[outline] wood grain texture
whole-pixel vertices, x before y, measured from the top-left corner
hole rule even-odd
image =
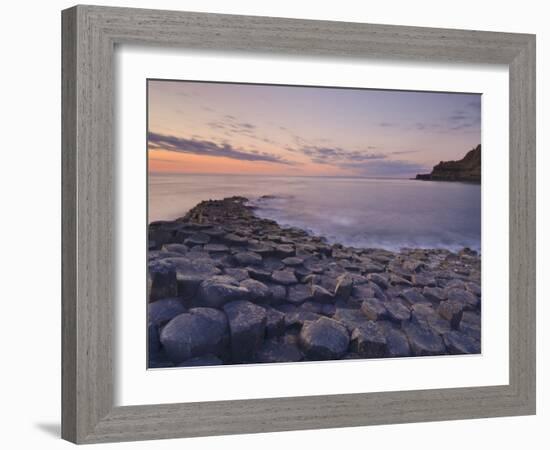
[[[63,393],[62,436],[72,442],[85,443],[258,432],[531,414],[535,413],[535,39],[533,35],[381,25],[86,6],[78,6],[63,12],[63,76],[63,249]],[[116,159],[113,135],[113,53],[116,44],[140,44],[180,47],[205,51],[257,52],[305,57],[403,59],[417,61],[506,64],[510,72],[510,384],[502,386],[231,401],[113,407],[113,368],[114,256],[113,252],[115,199],[113,169]]]

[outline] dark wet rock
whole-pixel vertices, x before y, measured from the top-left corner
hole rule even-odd
[[[247,244],[248,242],[247,238],[231,233],[230,233],[223,236],[223,241],[228,244],[226,245],[233,246],[243,246]]]
[[[210,236],[201,232],[198,232],[193,234],[183,241],[187,246],[198,245],[202,245],[207,244],[210,240]]]
[[[460,302],[464,305],[464,309],[471,310],[476,309],[479,304],[479,300],[477,296],[466,290],[457,288],[453,288],[447,291],[447,298],[450,300]]]
[[[280,336],[285,333],[285,315],[284,313],[273,308],[268,307],[266,310],[266,336],[269,338]]]
[[[256,280],[264,282],[271,281],[271,271],[255,267],[249,266],[251,267],[247,267],[248,273],[250,277]]]
[[[384,303],[387,313],[387,317],[391,320],[395,322],[399,322],[406,321],[410,319],[410,309],[406,306],[404,302],[394,297],[393,299]]]
[[[383,265],[372,262],[368,262],[370,263],[366,263],[362,264],[362,270],[365,274],[369,274],[378,273],[384,272],[384,268],[385,269]]]
[[[429,356],[445,354],[446,352],[446,348],[442,339],[438,334],[415,323],[410,322],[403,324],[403,331],[407,336],[413,356]]]
[[[412,286],[412,283],[404,277],[399,275],[393,274],[391,274],[389,278],[390,283],[394,285],[407,287],[408,286]]]
[[[303,258],[297,257],[287,257],[282,260],[282,263],[286,265],[287,266],[294,267],[302,265],[304,261]]]
[[[427,328],[440,335],[449,332],[451,328],[450,322],[441,317],[434,309],[431,305],[421,304],[417,304],[412,306],[412,313],[411,320],[421,326]]]
[[[389,286],[388,278],[384,275],[377,273],[372,273],[367,275],[367,279],[378,286],[379,288],[383,289],[387,289]]]
[[[356,309],[344,308],[337,307],[333,315],[334,319],[340,322],[351,332],[356,328],[364,324],[368,320],[360,309]]]
[[[293,304],[300,304],[312,298],[312,294],[311,289],[308,285],[300,284],[289,286],[288,290],[287,301]]]
[[[162,246],[161,250],[164,252],[168,252],[178,254],[178,256],[181,256],[181,254],[186,254],[189,249],[186,245],[177,243],[173,243],[169,244],[166,244]]]
[[[263,283],[259,281],[251,279],[246,279],[240,283],[240,286],[243,287],[249,291],[248,299],[252,301],[252,302],[266,304],[271,300],[271,290]]]
[[[208,308],[195,308],[186,313],[180,314],[168,322],[161,331],[160,338],[162,345],[171,361],[177,364],[196,356],[200,356],[206,354],[212,354],[219,355],[223,353],[227,342],[226,338],[228,329],[225,314],[219,310]]]
[[[295,255],[295,249],[292,245],[286,244],[283,244],[275,246],[274,251],[275,254],[283,258],[290,257]]]
[[[453,288],[464,289],[466,288],[464,281],[459,279],[451,279],[446,282],[445,287],[446,292]]]
[[[312,301],[307,301],[305,302],[299,306],[299,310],[313,312],[318,314],[322,314],[324,304],[318,302]]]
[[[479,341],[467,335],[454,330],[443,335],[444,342],[448,352],[452,354],[477,354],[481,353],[481,347]]]
[[[433,302],[439,302],[444,300],[447,298],[444,290],[438,287],[425,287],[423,290],[423,295],[429,300]]]
[[[237,263],[242,266],[257,266],[262,264],[262,258],[259,254],[251,252],[240,252],[233,255]]]
[[[319,285],[314,284],[310,285],[311,299],[317,302],[326,304],[332,302],[334,298],[333,294],[323,287]]]
[[[221,308],[225,304],[232,301],[245,299],[249,297],[249,291],[238,283],[234,278],[226,275],[221,275],[219,276],[214,276],[202,282],[198,288],[197,297],[201,304],[204,305],[215,308]]]
[[[278,304],[286,301],[287,292],[287,288],[284,286],[278,284],[266,283],[265,283],[268,287],[271,293],[271,303],[274,304]]]
[[[370,286],[368,285],[362,284],[360,285],[354,285],[353,288],[352,292],[352,296],[360,300],[364,300],[364,299],[376,297],[376,293],[374,289]]]
[[[182,253],[175,252],[171,252],[164,250],[151,250],[153,251],[149,251],[147,256],[148,262],[157,259],[162,259],[174,257],[178,257],[182,256]]]
[[[270,341],[265,341],[261,348],[257,351],[255,361],[261,363],[273,363],[296,362],[303,360],[303,354],[297,346],[289,343],[280,342],[269,340]]]
[[[353,288],[354,283],[352,279],[349,274],[342,274],[336,278],[336,285],[334,291],[334,298],[342,300],[347,300],[351,295]]]
[[[264,243],[254,243],[250,244],[249,242],[248,249],[250,251],[259,254],[263,256],[272,254],[274,252],[274,248],[272,245],[268,245]]]
[[[463,303],[452,300],[447,300],[440,303],[437,310],[440,316],[449,321],[452,328],[456,330],[458,327],[462,318],[464,307]]]
[[[164,350],[160,349],[159,351],[150,352],[148,355],[148,368],[152,369],[165,368],[174,367],[174,364],[169,358]]]
[[[400,296],[406,300],[410,305],[425,303],[429,303],[425,296],[423,295],[417,290],[413,288],[409,288],[411,289],[406,289],[402,291],[401,290]]]
[[[284,285],[290,285],[298,283],[298,281],[294,273],[294,271],[290,270],[277,270],[272,273],[271,277],[274,282]]]
[[[229,252],[229,248],[227,245],[223,244],[210,243],[205,245],[204,246],[204,251],[211,253],[225,253]]]
[[[290,328],[291,327],[300,328],[308,321],[314,321],[322,317],[321,315],[313,312],[301,310],[294,310],[296,311],[286,312],[285,315],[285,323],[286,327]]]
[[[414,286],[418,287],[422,287],[426,286],[430,287],[434,287],[436,286],[436,282],[435,277],[425,274],[413,274],[412,279],[411,281]]]
[[[405,357],[411,355],[411,350],[407,336],[401,330],[395,329],[387,329],[384,334],[386,339],[386,349],[387,351],[386,356],[391,357]]]
[[[374,298],[368,298],[362,301],[361,308],[362,313],[370,320],[375,321],[386,318],[388,314],[383,302],[378,299]]]
[[[223,363],[221,359],[214,355],[203,355],[205,356],[200,356],[189,359],[181,363],[177,364],[177,367],[190,367],[211,366],[222,365]]]
[[[464,311],[461,320],[459,324],[458,330],[462,333],[467,335],[479,341],[481,338],[481,319],[480,315],[470,311]]]
[[[347,351],[349,344],[349,335],[345,326],[335,320],[324,317],[322,317],[313,322],[306,322],[302,328],[300,334],[300,346],[308,358],[312,360],[323,360],[338,359],[344,356]]]
[[[154,322],[148,321],[147,332],[147,342],[148,340],[147,348],[148,354],[152,354],[161,350],[161,345],[160,340],[159,329],[158,324]]]
[[[181,258],[169,258],[162,261],[173,266],[176,272],[177,286],[177,296],[188,298],[194,296],[201,282],[212,276],[221,274],[221,270],[217,267],[217,263],[211,259],[201,258],[179,257]]]
[[[351,335],[350,350],[366,358],[379,358],[385,356],[387,348],[387,342],[384,334],[374,321],[368,321],[362,325],[354,329]]]
[[[321,312],[323,315],[330,316],[332,317],[335,313],[336,312],[336,308],[335,305],[328,303],[323,305],[323,308]]]
[[[280,259],[276,258],[269,257],[264,259],[263,263],[263,267],[267,270],[272,272],[274,271],[281,270],[285,268],[285,266]]]
[[[424,269],[425,265],[422,261],[414,260],[406,260],[403,264],[402,266],[404,270],[410,273],[415,272],[419,272],[423,267]]]
[[[479,297],[480,295],[481,297],[481,288],[479,284],[474,282],[466,282],[465,285],[466,289],[473,294]]]
[[[225,274],[231,277],[235,280],[239,282],[245,280],[249,278],[249,272],[247,269],[239,268],[226,268],[224,272],[225,272]]]
[[[165,299],[161,299],[152,303],[149,303],[147,311],[147,321],[157,326],[161,326],[165,324],[177,315],[187,312],[187,309],[180,298],[167,298]]]
[[[148,293],[149,301],[154,301],[162,298],[173,297],[177,296],[178,288],[176,274],[176,270],[173,264],[164,260],[153,260],[148,263]]]
[[[369,280],[368,287],[374,291],[374,297],[375,297],[381,300],[385,300],[388,298],[382,288],[381,288],[375,283]]]
[[[235,362],[247,362],[252,361],[254,355],[262,344],[265,333],[267,319],[266,310],[262,307],[254,304],[248,301],[236,301],[225,304],[224,309],[228,319],[231,337],[231,344],[232,360]]]

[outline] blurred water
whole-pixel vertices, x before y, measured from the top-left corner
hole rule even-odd
[[[273,219],[283,226],[295,226],[326,237],[330,242],[359,247],[381,247],[395,250],[404,247],[435,248],[447,248],[455,251],[466,246],[480,251],[481,227],[481,189],[479,185],[451,182],[436,182],[396,179],[286,177],[227,175],[160,175],[150,174],[149,179],[149,191],[148,206],[149,221],[174,219],[181,216],[202,200],[222,198],[235,195],[245,196],[259,209],[255,212],[261,217]],[[260,199],[265,195],[275,196],[275,198]]]

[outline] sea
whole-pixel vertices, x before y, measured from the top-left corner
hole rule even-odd
[[[231,196],[244,196],[257,208],[255,212],[260,217],[275,220],[282,226],[298,227],[316,235],[324,236],[328,242],[361,248],[383,248],[396,251],[402,248],[441,248],[457,251],[465,246],[480,252],[481,246],[481,185],[456,182],[436,182],[404,179],[261,176],[239,175],[149,174],[148,183],[148,221],[172,220],[182,216],[202,200],[219,199]]]

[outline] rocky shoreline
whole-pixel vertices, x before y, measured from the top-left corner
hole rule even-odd
[[[153,368],[249,363],[264,363],[480,353],[481,259],[475,251],[464,249],[457,253],[439,249],[403,249],[399,252],[377,249],[361,249],[328,244],[322,237],[312,236],[300,229],[280,227],[275,221],[258,218],[243,196],[203,201],[178,220],[150,223],[148,231],[148,367]]]

